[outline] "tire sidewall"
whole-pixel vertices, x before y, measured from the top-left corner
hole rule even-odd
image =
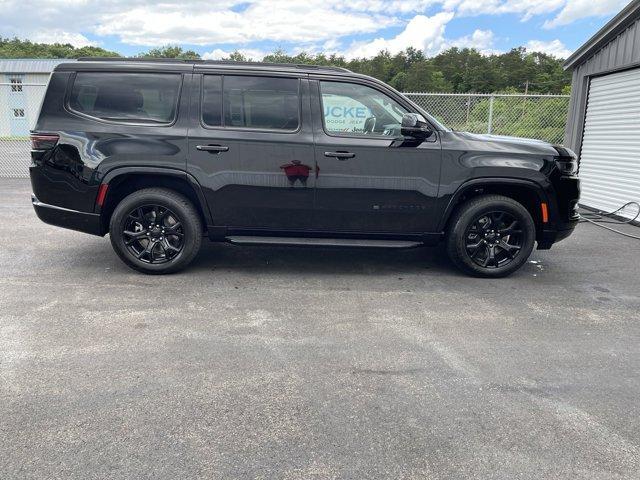
[[[190,263],[200,247],[202,233],[200,223],[194,220],[193,212],[188,211],[189,203],[185,198],[173,192],[165,192],[158,190],[143,190],[126,196],[117,206],[113,213],[110,223],[110,240],[115,251],[122,260],[133,269],[146,273],[155,274],[171,273],[181,269]],[[151,204],[158,205],[168,208],[177,216],[183,227],[184,239],[184,245],[180,252],[168,262],[159,264],[151,264],[137,259],[128,251],[122,233],[129,213],[138,207]]]
[[[459,267],[471,274],[484,277],[504,277],[519,269],[528,259],[534,247],[536,234],[534,221],[526,208],[514,200],[504,197],[488,197],[471,203],[459,213],[450,232],[449,245],[450,256]],[[506,265],[496,268],[486,268],[479,265],[470,258],[466,249],[466,233],[469,226],[474,220],[483,215],[494,211],[504,211],[514,216],[520,223],[523,233],[523,242],[522,247],[513,260]]]

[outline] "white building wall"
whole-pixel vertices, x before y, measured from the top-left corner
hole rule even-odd
[[[6,138],[23,137],[32,128],[36,121],[49,77],[49,73],[31,73],[25,74],[10,72],[0,72],[0,138]],[[12,78],[19,79],[23,82],[20,85],[21,91],[15,91],[11,83]],[[20,116],[23,112],[24,116]]]

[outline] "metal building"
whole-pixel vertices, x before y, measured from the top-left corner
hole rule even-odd
[[[45,91],[45,86],[52,71],[57,64],[71,60],[65,59],[0,59],[0,138],[18,138],[27,136],[32,123],[36,120],[35,118]]]
[[[611,211],[630,201],[640,201],[640,0],[634,0],[566,60],[564,68],[573,70],[571,99],[564,143],[579,155],[582,184],[581,205],[605,211]],[[636,215],[629,208],[622,216]]]

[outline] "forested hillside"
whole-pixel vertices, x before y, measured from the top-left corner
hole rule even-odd
[[[49,44],[35,43],[18,39],[0,38],[0,58],[75,58],[87,56],[119,56],[118,53],[92,46],[77,48],[69,44]]]
[[[409,48],[403,52],[393,55],[388,52],[381,52],[373,58],[348,60],[338,55],[311,54],[303,53],[292,56],[280,50],[268,55],[263,60],[271,62],[298,63],[341,66],[356,72],[374,76],[405,92],[446,92],[465,93],[522,92],[526,90],[530,93],[568,93],[570,82],[570,74],[562,70],[562,61],[543,53],[527,51],[523,48],[517,48],[503,54],[483,55],[476,50],[452,48],[428,59],[420,50]],[[117,53],[93,46],[76,48],[68,44],[41,44],[15,39],[0,39],[0,58],[76,58],[86,56],[121,56]],[[198,59],[201,55],[191,50],[185,50],[177,46],[167,46],[140,53],[140,57],[152,57]],[[230,60],[244,61],[249,60],[240,53],[236,52],[228,56]]]
[[[373,58],[347,60],[340,56],[310,55],[303,53],[296,56],[289,56],[279,51],[265,57],[264,61],[302,63],[342,66],[354,71],[377,77],[403,92],[444,92],[465,93],[524,92],[528,85],[528,93],[562,93],[567,90],[571,79],[570,74],[562,70],[562,61],[544,53],[528,52],[523,48],[514,49],[509,52],[497,55],[482,55],[477,50],[452,48],[427,59],[422,52],[412,48],[395,55],[383,51]]]

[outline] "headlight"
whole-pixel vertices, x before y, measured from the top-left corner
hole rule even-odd
[[[578,171],[578,164],[577,160],[573,159],[569,159],[561,157],[556,157],[555,162],[562,175],[571,176],[576,175]]]
[[[559,155],[555,157],[555,162],[562,175],[571,176],[578,174],[578,162],[576,154],[570,149],[563,146],[555,145],[554,146]]]

